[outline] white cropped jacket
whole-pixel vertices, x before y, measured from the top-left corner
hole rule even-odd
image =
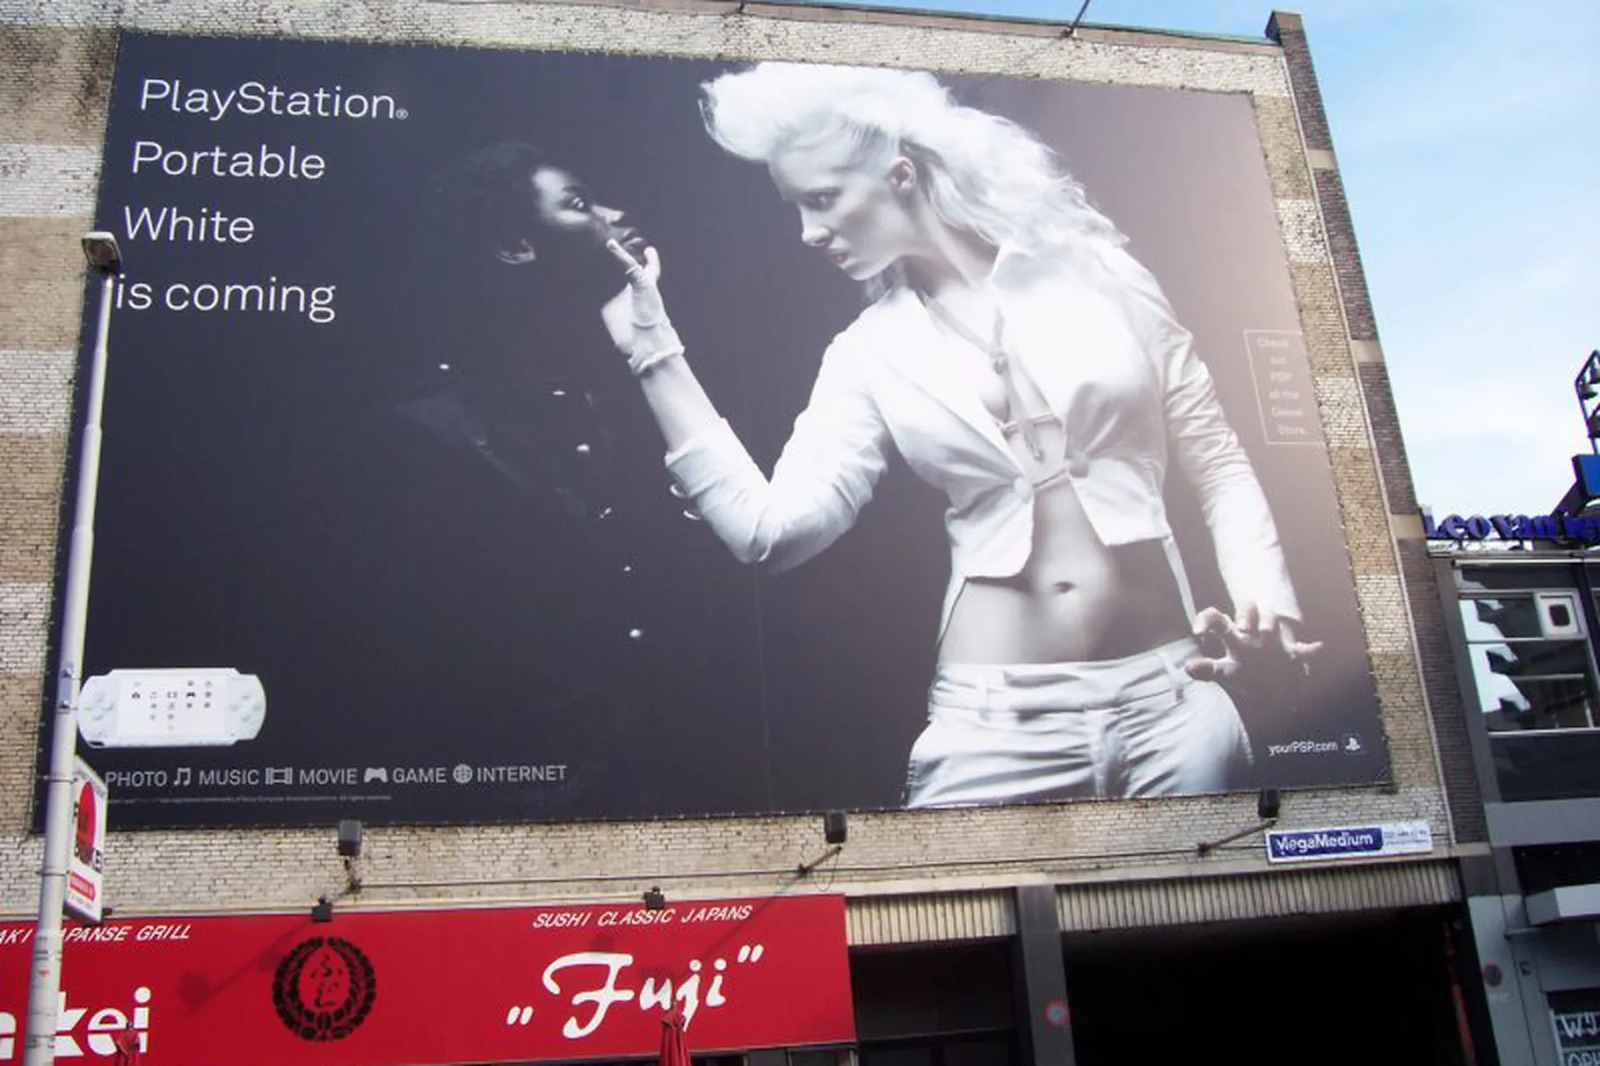
[[[870,499],[892,445],[918,475],[945,492],[952,565],[940,632],[967,577],[1006,578],[1020,573],[1033,550],[1033,486],[958,362],[961,358],[914,293],[901,286],[879,299],[833,340],[824,356],[808,405],[799,416],[769,480],[763,475],[724,419],[705,427],[666,458],[678,494],[692,500],[699,513],[740,560],[778,570],[792,568],[819,553],[847,530]],[[1162,489],[1172,458],[1197,491],[1233,607],[1249,602],[1286,620],[1301,617],[1268,506],[1255,475],[1215,396],[1211,378],[1150,273],[1119,248],[1098,250],[1090,266],[1070,266],[1002,249],[991,277],[1005,320],[1005,348],[1024,366],[1066,428],[1069,478],[1093,528],[1107,546],[1162,540],[1191,614],[1195,608],[1168,524]]]

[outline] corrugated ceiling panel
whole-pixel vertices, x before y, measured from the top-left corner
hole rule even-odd
[[[910,943],[930,943],[1010,936],[1017,930],[1012,895],[1008,889],[931,894],[853,898],[847,901],[847,941],[853,946]]]
[[[1451,863],[1433,862],[1284,870],[1234,876],[1201,877],[1160,881],[1090,883],[1062,886],[1057,890],[1058,914],[1063,931],[1135,928],[1311,914],[1390,909],[1444,904],[1459,899],[1459,885]],[[946,942],[1009,936],[1017,931],[1011,891],[1009,889],[852,898],[847,903],[847,939],[852,946]]]
[[[1133,883],[1098,883],[1063,886],[1058,891],[1058,913],[1063,931],[1129,928],[1308,914],[1387,909],[1443,904],[1459,899],[1459,886],[1452,865],[1436,862],[1275,871],[1269,873]]]

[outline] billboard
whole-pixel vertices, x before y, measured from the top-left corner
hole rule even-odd
[[[842,898],[837,895],[675,902],[656,912],[634,904],[336,913],[327,924],[296,914],[122,918],[66,928],[56,1057],[163,1065],[200,1062],[229,1066],[278,1061],[348,1066],[402,1062],[459,1063],[601,1060],[652,1055],[660,1048],[662,1019],[675,1010],[692,1052],[853,1042],[855,1033]],[[0,935],[0,1061],[18,1058],[26,1012],[32,924],[4,922]]]
[[[708,134],[706,84],[743,66],[662,58],[129,35],[121,40],[96,222],[121,240],[87,653],[84,729],[118,826],[549,820],[986,803],[1354,783],[1384,779],[1388,763],[1295,302],[1250,99],[1232,94],[833,69],[722,98],[720,140]],[[816,137],[769,168],[742,158],[780,104],[863,83],[858,101],[916,96],[860,123],[926,122],[935,148],[902,129],[887,155]],[[1188,680],[1191,620],[1212,607],[1249,629],[1252,603],[1264,636],[1206,642],[1249,661],[1220,688]],[[766,481],[793,434],[786,472]]]

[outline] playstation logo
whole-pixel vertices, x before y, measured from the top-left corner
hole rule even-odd
[[[1344,735],[1341,741],[1341,751],[1347,754],[1365,754],[1365,749],[1358,735],[1353,733],[1349,733]]]

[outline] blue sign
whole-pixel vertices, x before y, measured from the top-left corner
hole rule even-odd
[[[1421,513],[1425,538],[1432,540],[1481,541],[1492,537],[1509,541],[1552,541],[1591,544],[1600,542],[1600,518],[1558,512],[1530,516],[1525,514],[1461,515],[1452,514],[1436,521],[1429,510],[1423,509]]]
[[[1594,454],[1573,456],[1573,464],[1576,481],[1588,499],[1600,498],[1600,455]]]
[[[1272,862],[1311,861],[1421,853],[1432,851],[1431,827],[1425,822],[1402,823],[1296,830],[1273,830],[1266,834],[1267,858]]]

